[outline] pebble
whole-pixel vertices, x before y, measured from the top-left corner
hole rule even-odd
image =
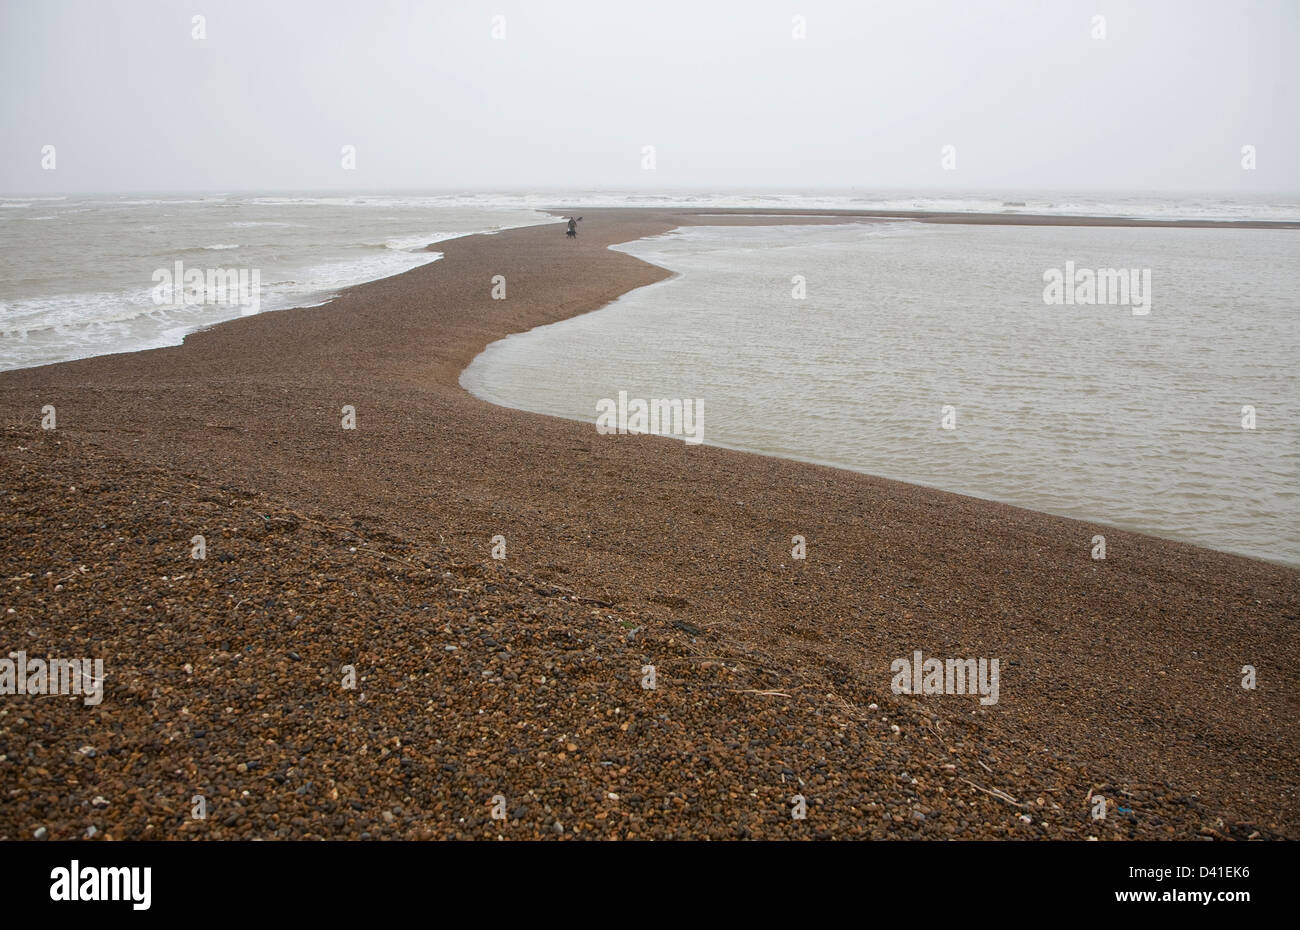
[[[1218,760],[1185,749],[1188,718],[1228,733],[1228,714],[1183,681],[1188,644],[1211,656],[1207,637],[1249,631],[1281,667],[1297,667],[1295,638],[1276,632],[1300,602],[1295,570],[1120,534],[1127,539],[1107,564],[1087,561],[1065,521],[792,463],[622,437],[599,443],[587,426],[500,410],[440,384],[436,361],[426,391],[376,378],[368,409],[385,430],[358,433],[336,449],[311,411],[335,373],[293,370],[274,393],[275,416],[242,418],[244,433],[204,432],[203,457],[186,441],[186,418],[217,418],[176,394],[180,417],[158,436],[139,428],[160,405],[120,392],[73,388],[80,419],[96,431],[98,446],[63,437],[64,446],[0,458],[0,579],[30,653],[83,646],[108,672],[105,701],[0,701],[0,835],[87,835],[85,796],[113,799],[94,835],[114,839],[954,838],[1196,838],[1217,817],[1223,837],[1300,838],[1285,792],[1298,780],[1295,734],[1267,713],[1254,717],[1251,738]],[[889,657],[907,654],[919,635],[936,641],[1004,644],[1003,706],[981,707],[973,699],[887,698]],[[1125,715],[1099,685],[1113,671],[1070,664],[1077,692],[1064,708],[1044,671],[1078,658],[1098,641],[1081,634],[1097,630],[1115,656],[1161,655],[1161,689],[1123,693]],[[819,507],[802,518],[842,567],[812,558],[781,573],[775,531],[814,488]],[[1082,801],[1093,784],[1145,793],[1135,816],[1092,824]],[[581,460],[592,492],[622,488],[645,507],[592,507],[549,468]],[[527,558],[492,564],[484,546],[489,513]],[[997,790],[1055,812],[1020,832]],[[224,557],[192,564],[180,545],[201,529]],[[264,382],[233,379],[220,402],[234,411]],[[310,493],[293,502],[254,489],[311,481]],[[1153,604],[1148,563],[1179,577]],[[302,454],[302,475],[273,478],[269,461]],[[1099,600],[1077,592],[1098,566],[1109,569]],[[1144,742],[1134,721],[1150,716],[1171,738]],[[340,686],[340,666],[352,665],[368,700]],[[508,823],[484,817],[486,798],[504,795]],[[27,400],[10,375],[0,375],[0,402]],[[790,818],[790,796],[805,794],[812,825]],[[743,500],[762,520],[737,522],[726,501]],[[54,582],[85,561],[88,569],[54,598]],[[998,551],[977,528],[985,517],[997,517]],[[364,354],[349,356],[363,385],[373,373]],[[659,669],[655,692],[640,688],[642,665]],[[589,600],[617,602],[617,616],[591,614]],[[190,819],[191,797],[207,798],[208,820]],[[1250,753],[1268,746],[1270,766],[1245,767]],[[95,359],[77,371],[139,363]],[[404,465],[405,441],[429,453]],[[1258,812],[1253,824],[1236,824],[1227,812]],[[393,469],[393,481],[373,481],[378,462]],[[492,248],[471,236],[448,249]],[[402,491],[426,479],[435,494]],[[864,504],[877,531],[862,533]]]

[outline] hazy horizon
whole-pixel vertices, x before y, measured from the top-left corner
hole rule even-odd
[[[679,0],[632,12],[582,0],[535,9],[519,2],[439,4],[410,0],[365,4],[211,0],[198,7],[160,0],[123,4],[0,1],[0,190],[19,195],[292,191],[840,190],[954,192],[1136,192],[1262,195],[1300,191],[1300,123],[1292,119],[1300,86],[1300,5],[1278,1],[1241,8],[1208,2],[900,4],[873,9],[832,2],[690,4]],[[1255,146],[1255,169],[1243,169],[1242,147]],[[645,168],[645,146],[654,146],[654,168]]]
[[[270,195],[425,194],[528,194],[625,193],[653,195],[676,193],[759,194],[874,193],[941,199],[949,195],[955,198],[968,198],[976,195],[1026,194],[1111,194],[1129,196],[1152,194],[1168,197],[1237,197],[1259,199],[1279,196],[1300,197],[1300,188],[1250,191],[1152,187],[1144,189],[1133,188],[1081,187],[1065,188],[1025,187],[950,189],[901,186],[844,185],[751,185],[743,186],[677,185],[670,187],[630,187],[602,186],[579,187],[543,186],[481,186],[410,187],[363,186],[323,188],[266,187],[178,188],[125,188],[113,190],[56,190],[36,192],[0,189],[0,197],[32,200],[75,197],[105,197],[150,195],[165,196],[196,195],[210,197],[264,194]]]

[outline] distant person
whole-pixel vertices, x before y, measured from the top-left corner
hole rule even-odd
[[[566,236],[576,238],[576,218],[570,217],[568,221]]]

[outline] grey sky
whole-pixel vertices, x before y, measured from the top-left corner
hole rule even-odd
[[[757,187],[791,190],[838,187],[962,190],[1101,189],[1263,192],[1300,190],[1300,2],[959,1],[955,2],[828,0],[457,2],[433,0],[81,0],[0,0],[0,192],[476,188],[485,189]],[[56,170],[41,169],[42,145],[56,145]],[[1241,147],[1257,148],[1257,170],[1241,169]],[[642,170],[642,145],[656,146],[656,170]],[[356,170],[341,168],[341,147],[356,146]],[[206,40],[190,38],[195,14],[206,16]],[[806,18],[807,39],[792,39],[793,16]],[[956,170],[940,165],[944,145],[956,147]],[[505,16],[505,40],[491,37],[493,15]],[[1105,15],[1106,38],[1093,39],[1093,15]]]

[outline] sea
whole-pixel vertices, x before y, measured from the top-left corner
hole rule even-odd
[[[465,389],[496,404],[595,423],[602,402],[620,397],[690,400],[701,405],[704,443],[840,467],[1300,566],[1300,298],[1300,230],[967,226],[892,221],[823,226],[767,226],[694,226],[614,247],[674,272],[670,279],[635,291],[592,313],[500,340],[487,347],[461,376]],[[855,191],[607,191],[230,194],[0,197],[0,370],[176,344],[191,332],[243,314],[327,303],[342,288],[438,260],[428,246],[449,238],[559,220],[539,211],[546,207],[631,206],[782,209],[799,208],[1060,214],[1168,219],[1300,220],[1300,196],[1178,196],[1166,194],[1008,192],[916,195]],[[262,292],[256,306],[158,300],[158,275],[185,267],[258,269]],[[1050,292],[1052,278],[1114,269],[1132,273],[1133,292],[1113,304],[1075,287],[1066,301]]]

